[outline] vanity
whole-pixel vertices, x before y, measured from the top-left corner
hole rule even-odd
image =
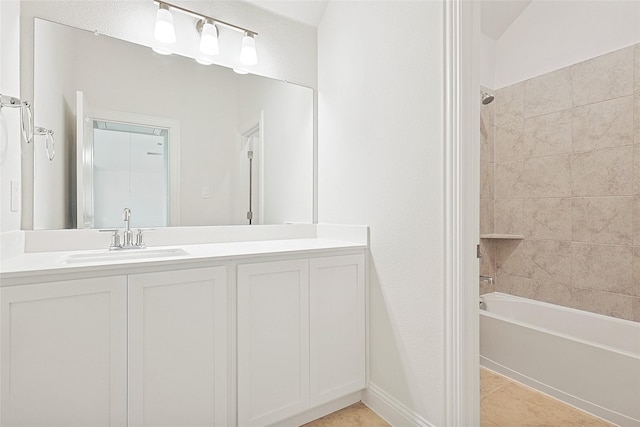
[[[366,263],[367,227],[304,224],[260,227],[233,227],[235,240],[220,226],[183,231],[183,244],[161,245],[180,229],[161,230],[149,236],[150,247],[110,259],[108,250],[94,248],[97,241],[108,243],[108,236],[95,230],[76,230],[76,243],[92,249],[69,250],[68,242],[54,238],[70,231],[26,232],[26,252],[3,261],[0,272],[1,329],[0,334],[0,365],[1,425],[130,426],[235,426],[294,425],[311,420],[357,400],[365,386]]]

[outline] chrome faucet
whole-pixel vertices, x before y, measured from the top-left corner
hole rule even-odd
[[[138,229],[134,244],[133,232],[132,232],[130,227],[131,211],[128,207],[123,210],[123,219],[125,223],[125,229],[123,232],[123,240],[121,244],[120,241],[119,231],[115,229],[98,230],[102,232],[111,232],[113,233],[109,250],[135,249],[141,249],[146,248],[143,238],[142,229]]]
[[[133,233],[130,228],[131,211],[128,207],[123,210],[123,219],[125,223],[125,229],[123,232],[123,243],[122,245],[124,249],[133,245]]]
[[[484,281],[490,284],[490,285],[494,285],[494,278],[491,276],[484,275],[480,275],[479,278],[480,281]]]

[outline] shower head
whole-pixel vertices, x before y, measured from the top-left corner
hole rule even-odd
[[[481,91],[481,101],[483,105],[487,105],[491,103],[495,98],[494,95],[492,95],[484,91]]]

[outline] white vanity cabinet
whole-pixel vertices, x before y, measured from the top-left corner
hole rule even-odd
[[[51,264],[34,271],[31,260],[41,266],[48,254],[27,255],[12,264],[2,264],[0,280],[0,427],[68,427],[241,427],[304,423],[358,400],[365,385],[365,244],[311,238],[188,247],[191,256],[165,260],[92,262],[59,264],[70,255],[51,253]]]
[[[227,282],[226,266],[129,275],[129,427],[196,426],[229,426],[227,415],[228,380],[229,372],[227,361],[228,344],[227,305]]]
[[[12,426],[49,427],[54,425],[71,427],[102,426],[126,426],[127,388],[127,313],[126,276],[83,279],[0,288],[1,314],[0,347],[1,373],[0,387],[1,401],[1,426],[6,427]]]
[[[365,388],[365,334],[366,328],[364,255],[346,255],[333,257],[315,258],[310,261],[310,406],[315,407],[348,394]]]
[[[363,389],[365,385],[365,295],[364,254],[238,265],[237,337],[238,347],[238,426],[262,426],[283,420],[306,410]]]
[[[289,261],[248,264],[238,266],[237,296],[238,300],[237,316],[238,394],[238,425],[242,427],[267,425],[303,411],[309,404],[309,284],[308,263],[307,259]]]

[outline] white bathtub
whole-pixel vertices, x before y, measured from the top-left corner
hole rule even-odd
[[[640,323],[628,321],[499,293],[490,293],[482,296],[486,309],[480,311],[480,365],[484,366],[618,425],[640,427]]]

